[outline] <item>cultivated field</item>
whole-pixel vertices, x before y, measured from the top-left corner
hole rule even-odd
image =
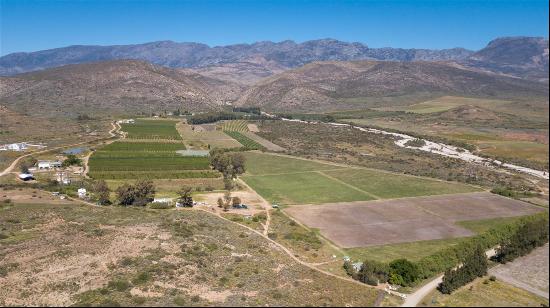
[[[288,213],[307,226],[320,229],[321,234],[340,246],[346,248],[440,239],[470,236],[474,233],[460,226],[454,222],[493,218],[529,215],[543,210],[522,202],[483,192],[483,193],[462,194],[364,202],[326,204],[322,205],[308,205],[292,206],[285,209]]]
[[[262,145],[248,137],[245,134],[238,131],[228,131],[224,131],[224,132],[231,137],[236,140],[244,147],[249,150],[260,150],[265,149]]]
[[[368,169],[361,169],[285,156],[255,153],[246,153],[247,163],[247,172],[242,178],[263,197],[272,202],[286,204],[322,203],[335,202],[361,201],[390,198],[431,195],[477,191],[475,187],[460,184],[396,174]]]
[[[219,129],[223,131],[230,131],[245,132],[249,131],[248,125],[247,121],[243,120],[231,120],[229,121],[224,121],[219,124]]]
[[[226,134],[222,131],[216,130],[216,125],[193,125],[183,124],[179,123],[177,128],[183,139],[187,147],[194,149],[209,149],[210,147],[215,148],[232,148],[241,147],[240,143]]]
[[[127,132],[127,138],[134,139],[157,139],[180,140],[182,139],[175,127],[177,121],[171,120],[160,120],[142,119],[138,119],[132,124],[121,124],[122,131]]]
[[[202,211],[176,210],[147,210],[140,208],[106,207],[94,207],[75,204],[17,204],[0,206],[0,223],[2,227],[0,241],[0,305],[11,306],[270,306],[372,306],[378,293],[375,289],[344,281],[335,282],[333,277],[319,273],[297,263],[264,238],[249,230]]]

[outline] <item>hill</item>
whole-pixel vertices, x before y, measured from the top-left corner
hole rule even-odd
[[[0,58],[0,75],[12,75],[20,73],[73,64],[122,59],[133,59],[146,61],[159,65],[175,68],[193,68],[224,67],[228,64],[237,65],[241,70],[252,67],[256,69],[259,64],[264,70],[270,71],[272,67],[289,68],[295,68],[314,61],[323,61],[332,60],[343,61],[371,59],[376,60],[409,61],[459,60],[468,57],[473,52],[460,48],[441,50],[386,48],[370,48],[362,43],[352,42],[344,42],[332,39],[321,39],[298,43],[289,40],[280,42],[273,42],[267,41],[250,44],[239,44],[224,46],[209,47],[208,45],[196,43],[180,43],[169,41],[164,41],[133,45],[97,46],[71,46],[28,53],[22,52],[9,54]]]
[[[299,110],[304,111],[320,111],[350,108],[372,107],[381,104],[387,104],[387,98],[397,101],[401,97],[406,97],[412,103],[417,96],[426,97],[443,94],[479,97],[546,97],[548,89],[546,84],[465,69],[448,63],[420,62],[357,61],[355,62],[317,62],[270,77],[246,91],[236,104],[243,105],[254,105],[277,111]]]
[[[178,108],[189,110],[200,110],[216,108],[228,100],[236,99],[242,89],[239,85],[204,76],[191,71],[171,69],[139,61],[129,60],[121,60],[71,65],[8,77],[1,77],[0,102],[6,106],[21,113],[51,116],[68,116],[73,117],[78,114],[101,115],[116,113],[133,113],[142,112],[146,114],[165,110],[172,111]]]
[[[490,42],[488,46],[470,56],[462,61],[458,61],[470,67],[473,67],[492,72],[536,80],[548,82],[549,66],[549,46],[548,39],[537,37],[505,37],[496,39]]]

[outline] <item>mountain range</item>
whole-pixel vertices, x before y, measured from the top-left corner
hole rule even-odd
[[[366,102],[385,102],[403,97],[431,97],[442,94],[482,97],[537,97],[547,101],[548,87],[548,39],[524,36],[492,40],[485,49],[474,52],[459,48],[445,50],[374,48],[358,43],[349,43],[328,39],[298,43],[287,41],[278,43],[264,42],[217,47],[194,43],[157,42],[138,45],[112,46],[74,46],[29,53],[15,53],[0,58],[0,72],[8,76],[0,78],[0,104],[23,114],[40,113],[50,116],[73,115],[84,113],[98,114],[149,112],[179,108],[194,110],[216,109],[228,103],[240,105],[261,105],[267,110],[290,111],[294,110],[311,111],[357,108]]]

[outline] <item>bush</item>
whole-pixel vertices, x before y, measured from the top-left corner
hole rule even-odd
[[[172,203],[166,202],[154,202],[156,203],[151,203],[149,206],[149,208],[154,209],[167,209],[174,208],[174,206]]]
[[[417,265],[405,259],[398,259],[393,261],[389,264],[390,270],[390,274],[393,274],[394,281],[398,281],[402,283],[397,283],[393,282],[391,283],[398,284],[404,286],[410,286],[414,284],[420,277],[420,272]]]

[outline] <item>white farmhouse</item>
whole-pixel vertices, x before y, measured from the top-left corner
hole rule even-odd
[[[82,199],[84,199],[85,198],[87,194],[87,190],[84,188],[79,188],[77,192],[78,192],[78,197]]]
[[[37,163],[38,169],[49,169],[60,168],[61,166],[61,162],[59,161],[53,161],[46,160],[42,161],[38,161],[38,165]]]

